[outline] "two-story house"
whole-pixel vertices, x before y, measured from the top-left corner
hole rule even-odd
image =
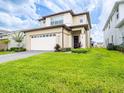
[[[60,48],[76,48],[80,47],[85,48],[90,47],[90,33],[91,25],[89,12],[87,12],[76,14],[71,10],[67,11],[65,11],[53,14],[47,16],[43,16],[43,17],[39,19],[39,24],[40,22],[41,26],[40,28],[31,29],[27,30],[23,30],[24,33],[25,31],[26,37],[26,46],[27,50],[54,50],[54,46],[55,48],[56,44],[58,44],[62,47]]]
[[[122,1],[117,1],[114,6],[112,10],[106,23],[103,30],[104,32],[104,36],[105,44],[106,48],[109,43],[113,43],[115,45],[119,45],[123,43],[124,41],[124,0],[120,0]]]

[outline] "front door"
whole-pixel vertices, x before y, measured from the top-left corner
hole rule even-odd
[[[74,36],[74,48],[79,48],[79,36]]]

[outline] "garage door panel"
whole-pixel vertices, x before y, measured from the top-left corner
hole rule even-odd
[[[31,50],[54,50],[54,48],[56,44],[56,37],[54,36],[52,37],[48,37],[36,38],[32,38],[31,41]]]

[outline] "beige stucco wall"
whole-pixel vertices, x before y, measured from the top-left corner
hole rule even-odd
[[[66,26],[71,26],[73,23],[73,18],[71,14],[69,13],[65,13],[64,16],[64,24],[68,25]]]
[[[6,50],[8,45],[6,44],[4,44],[0,43],[0,50]]]
[[[26,49],[29,50],[31,49],[31,36],[34,35],[43,34],[52,33],[56,33],[57,40],[58,38],[59,40],[58,39],[57,42],[61,47],[62,45],[61,39],[62,35],[61,36],[62,32],[62,28],[61,27],[59,28],[54,28],[50,29],[38,30],[25,33],[26,35]]]
[[[89,49],[91,45],[89,44],[91,43],[90,40],[90,30],[86,31],[87,32],[87,36],[88,42],[87,40],[88,47]]]
[[[70,32],[65,29],[64,30],[63,32],[64,36],[63,34],[64,40],[64,48],[71,48],[72,47],[72,43],[71,39],[72,41],[71,33],[72,32]]]
[[[84,24],[88,24],[87,16],[85,15],[80,15],[78,16],[74,16],[73,19],[73,25],[79,25]],[[83,23],[80,23],[80,19],[83,19]]]

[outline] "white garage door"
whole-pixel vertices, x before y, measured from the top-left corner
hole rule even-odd
[[[31,41],[31,50],[54,50],[54,48],[56,44],[56,35],[54,34],[45,34],[41,35],[38,35],[32,36]]]

